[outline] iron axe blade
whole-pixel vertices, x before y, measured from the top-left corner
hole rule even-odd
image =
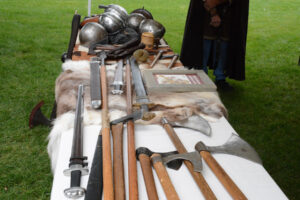
[[[203,151],[207,151],[213,153],[220,153],[233,155],[244,158],[250,160],[259,164],[263,164],[258,154],[252,146],[244,140],[237,135],[233,133],[232,133],[231,137],[227,140],[225,144],[218,146],[207,146],[202,142],[201,141],[196,144],[195,148],[198,152]]]
[[[207,136],[211,136],[211,127],[209,123],[203,118],[197,115],[193,115],[188,118],[188,119],[180,121],[174,122],[170,122],[168,123],[174,127],[179,127],[186,128],[201,132]]]

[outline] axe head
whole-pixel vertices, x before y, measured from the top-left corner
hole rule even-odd
[[[149,149],[145,147],[139,147],[136,151],[136,156],[139,161],[139,156],[140,154],[144,154],[148,156],[148,157],[152,157],[150,156],[155,153],[160,155],[162,158],[167,157],[171,155],[177,155],[178,153],[178,151],[165,152],[165,153],[154,152]],[[180,168],[182,164],[182,160],[177,159],[173,159],[175,160],[170,161],[167,163],[166,164],[168,168],[176,170],[180,169]]]
[[[188,118],[188,119],[181,121],[174,122],[170,122],[168,123],[174,127],[179,127],[186,128],[198,131],[206,135],[207,136],[211,136],[211,128],[208,122],[203,118],[198,115],[193,115]]]
[[[192,164],[195,172],[201,172],[203,167],[202,168],[202,164],[201,155],[196,151],[193,152],[180,154],[177,154],[171,155],[164,157],[162,157],[162,160],[164,164],[169,164],[167,163],[173,162],[177,160],[179,161],[186,160],[190,161]]]
[[[34,107],[30,115],[29,120],[29,128],[31,129],[36,126],[39,125],[44,125],[49,127],[53,126],[51,124],[51,120],[50,120],[42,113],[41,108],[44,103],[44,101],[41,101]]]
[[[225,144],[218,146],[206,146],[202,141],[198,142],[195,146],[195,148],[198,152],[203,151],[207,151],[213,153],[220,153],[229,154],[244,158],[250,160],[259,164],[263,164],[258,154],[252,146],[244,140],[237,135],[233,133],[232,134],[230,138],[229,138]]]

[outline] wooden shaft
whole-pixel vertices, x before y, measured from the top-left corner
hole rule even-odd
[[[200,172],[196,172],[193,170],[193,166],[191,162],[186,160],[185,159],[184,163],[190,172],[201,191],[205,198],[205,199],[210,200],[216,199],[216,197],[209,186]],[[173,128],[170,124],[166,123],[167,124],[163,124],[163,126],[168,134],[172,142],[180,154],[187,153],[187,151],[186,149],[180,140]]]
[[[147,194],[149,200],[158,200],[158,196],[157,192],[153,175],[152,170],[150,159],[148,155],[144,154],[140,154],[139,157],[139,159],[141,166],[143,174],[143,176],[146,188]]]
[[[116,125],[112,125],[113,146],[113,164],[114,184],[115,188],[114,192],[115,196],[115,200],[125,200],[125,190],[124,173],[123,154],[123,123],[120,123]]]
[[[134,126],[134,122],[132,121],[128,121],[127,125],[127,129],[128,155],[128,172],[129,196],[129,200],[138,200],[138,186],[137,173],[137,169],[135,149],[135,141]],[[127,98],[126,96],[127,106],[127,114],[131,114],[132,112],[132,98],[131,77],[131,71],[130,66],[128,63],[126,66],[126,92]]]
[[[153,162],[153,159],[152,162],[158,177],[161,184],[163,188],[165,194],[168,200],[179,200],[179,197],[173,185],[165,167],[161,161],[159,161]],[[158,154],[153,154],[151,157],[151,159],[159,157],[160,157],[161,160],[161,156]]]
[[[219,180],[223,185],[228,192],[232,197],[235,200],[246,200],[247,198],[229,176],[225,171],[213,157],[210,153],[211,152],[203,151],[199,152],[207,164]]]
[[[110,129],[108,113],[108,98],[107,87],[106,68],[102,64],[101,69],[101,79],[102,101],[102,139],[103,145],[102,143],[103,149],[103,191],[104,199],[107,200],[114,200],[113,181],[113,172],[112,165],[111,150],[110,133]]]

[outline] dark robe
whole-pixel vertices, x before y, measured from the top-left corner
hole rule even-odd
[[[246,46],[247,32],[248,22],[249,0],[232,0],[231,9],[230,39],[228,51],[228,56],[227,63],[225,69],[225,73],[229,78],[237,80],[245,80],[245,60]],[[181,51],[180,59],[184,66],[192,67],[198,69],[202,69],[203,45],[203,28],[204,14],[206,11],[203,5],[203,0],[191,0],[187,16],[184,35]]]

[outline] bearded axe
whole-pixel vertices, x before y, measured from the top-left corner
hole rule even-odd
[[[225,171],[220,165],[213,157],[210,153],[221,153],[233,155],[241,157],[249,160],[259,164],[263,164],[259,156],[253,147],[251,146],[245,141],[237,135],[232,133],[231,137],[227,141],[226,143],[220,146],[207,146],[201,141],[196,144],[195,148],[201,155],[210,168],[228,192],[231,195],[233,199],[243,199],[243,200],[247,199],[245,195],[242,192]]]
[[[174,185],[173,185],[165,167],[163,163],[162,158],[160,154],[154,154],[151,156],[151,160],[154,168],[156,172],[160,182],[163,188],[165,194],[168,200],[179,200],[179,197],[175,189]]]
[[[149,149],[145,147],[139,147],[136,151],[136,156],[139,161],[141,166],[145,184],[146,185],[147,195],[149,200],[158,200],[158,195],[156,189],[155,182],[153,176],[151,165],[150,157],[155,154],[159,154],[162,158],[178,154],[178,153],[179,152],[175,151],[164,153],[153,152]],[[168,162],[167,166],[172,169],[178,170],[181,166],[183,161],[179,160],[174,160],[170,162]]]
[[[83,161],[88,159],[87,158],[83,156],[83,112],[84,108],[83,95],[83,85],[79,85],[78,88],[78,93],[76,109],[74,125],[74,131],[73,138],[72,149],[69,166],[69,169],[64,170],[64,175],[69,176],[71,176],[70,186],[71,187],[64,190],[64,195],[68,198],[76,199],[82,197],[85,193],[85,189],[80,186],[81,178],[82,175],[87,175],[88,173],[88,169],[86,168],[87,164],[87,163]]]
[[[200,172],[195,172],[192,163],[186,160],[185,159],[184,163],[193,177],[193,178],[204,196],[207,199],[216,199],[216,197],[209,186]],[[166,118],[162,118],[162,122],[161,120],[162,126],[163,126],[172,142],[180,154],[187,153],[188,153],[186,149],[179,138],[172,126],[169,124]]]

